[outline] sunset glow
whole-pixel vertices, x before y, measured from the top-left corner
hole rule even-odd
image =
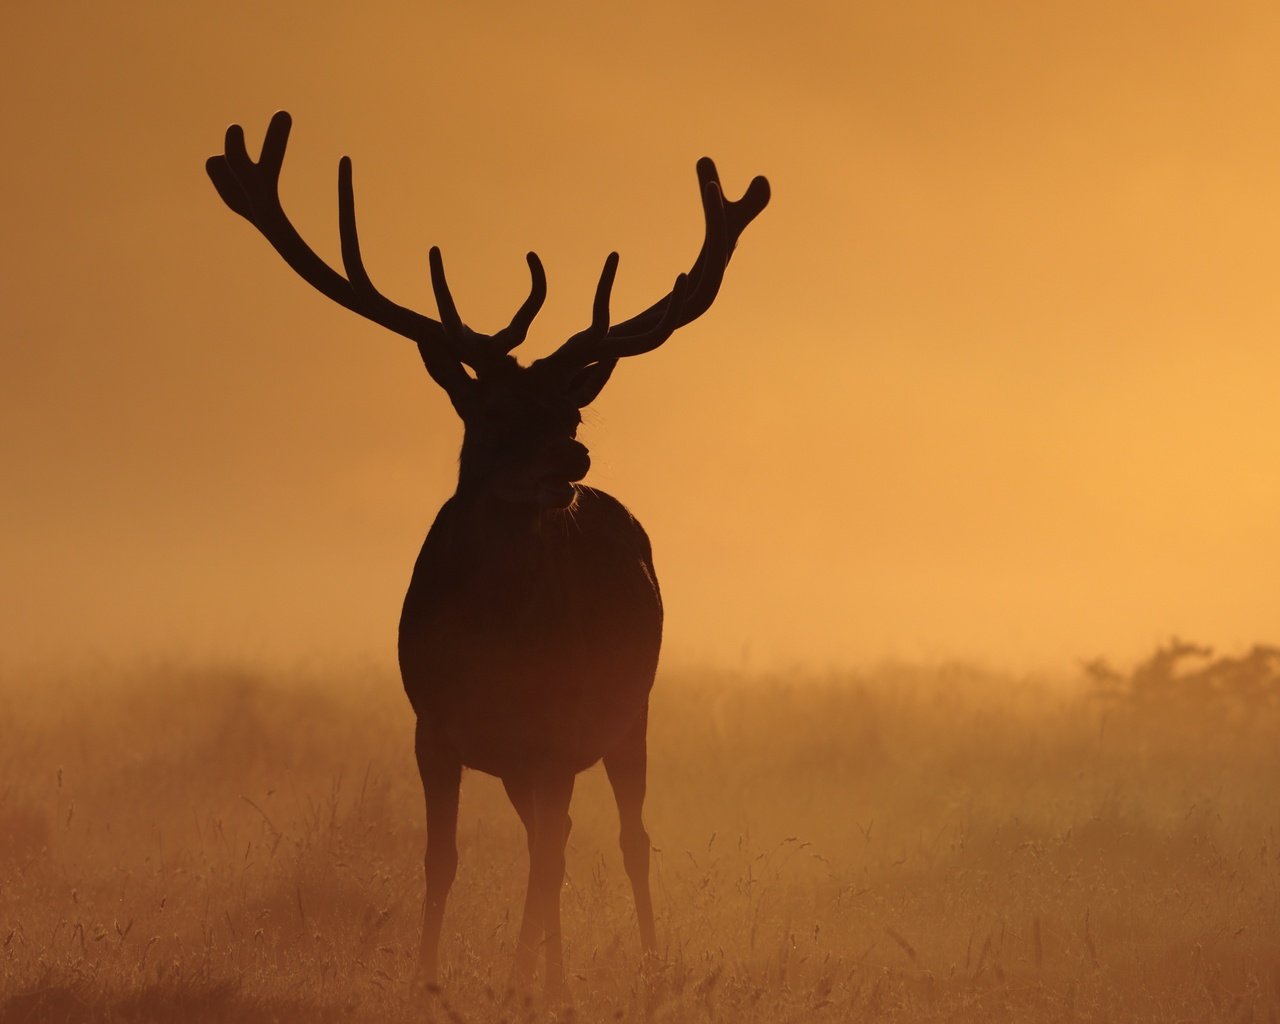
[[[6,562],[0,593],[13,658],[184,651],[300,657],[346,653],[385,659],[409,563],[434,510],[452,489],[458,424],[407,345],[310,294],[212,193],[201,167],[232,119],[259,133],[274,108],[291,108],[297,122],[282,182],[286,205],[307,236],[336,257],[334,166],[352,155],[367,262],[384,291],[432,313],[424,253],[441,245],[465,316],[483,330],[504,319],[524,289],[523,251],[536,247],[548,267],[551,296],[526,348],[537,356],[586,323],[598,261],[613,247],[623,253],[614,306],[628,316],[688,265],[698,241],[695,158],[714,154],[732,191],[757,172],[771,176],[776,202],[744,244],[716,309],[660,352],[625,366],[587,418],[598,483],[631,504],[652,532],[670,608],[667,655],[678,660],[841,663],[900,657],[972,656],[1055,667],[1096,651],[1136,654],[1173,632],[1239,646],[1269,629],[1280,553],[1280,432],[1273,426],[1278,327],[1280,88],[1271,63],[1280,17],[1270,5],[1077,4],[1069,8],[909,4],[741,8],[733,18],[652,4],[641,17],[589,7],[430,10],[406,4],[359,16],[277,6],[272,17],[159,7],[85,11],[69,26],[42,9],[15,10],[6,72],[27,96],[0,114],[16,155],[0,170],[9,204],[4,251]]]

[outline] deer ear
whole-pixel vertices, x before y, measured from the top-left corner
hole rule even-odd
[[[575,372],[570,379],[566,388],[566,397],[579,409],[586,407],[596,398],[609,379],[617,363],[616,359],[593,363]]]
[[[423,362],[430,376],[446,393],[459,416],[465,420],[475,403],[477,379],[466,365],[453,359],[444,358],[420,344],[419,349]]]

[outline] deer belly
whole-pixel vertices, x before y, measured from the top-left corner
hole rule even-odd
[[[656,596],[646,601],[546,602],[514,611],[506,602],[492,601],[469,608],[445,605],[415,613],[407,605],[401,628],[401,664],[406,690],[418,714],[431,716],[467,766],[500,775],[546,763],[581,770],[596,762],[618,742],[646,705],[657,664],[661,616]]]

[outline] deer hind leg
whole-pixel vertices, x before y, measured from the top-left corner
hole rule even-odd
[[[513,988],[522,989],[527,987],[532,978],[537,946],[540,937],[535,906],[535,891],[532,872],[535,828],[535,809],[533,787],[530,777],[503,777],[504,788],[525,829],[530,860],[530,870],[516,953],[513,983]]]
[[[427,822],[427,842],[425,858],[425,890],[418,964],[421,979],[431,985],[437,982],[439,943],[447,897],[456,873],[458,859],[456,837],[461,771],[460,761],[455,752],[420,719],[415,736],[415,750],[424,790]]]
[[[548,1000],[559,998],[563,990],[563,959],[560,923],[560,893],[565,871],[565,847],[571,825],[568,810],[574,784],[573,772],[550,772],[533,777],[504,779],[504,786],[528,831],[530,858],[529,878],[516,955],[515,974],[516,985],[523,987],[532,978],[539,942],[545,942],[546,969],[545,984]]]
[[[633,889],[642,948],[646,955],[657,953],[657,942],[649,880],[650,854],[650,839],[643,822],[642,811],[646,788],[647,752],[647,707],[617,747],[603,758],[607,775],[614,792],[620,819],[620,843],[624,865]]]
[[[507,777],[502,779],[504,788],[526,831],[528,850],[532,853],[534,829],[534,803],[532,781],[526,777]]]

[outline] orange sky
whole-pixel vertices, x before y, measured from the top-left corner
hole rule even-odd
[[[315,295],[217,198],[202,169],[230,120],[244,122],[255,147],[273,109],[295,114],[281,192],[301,232],[336,260],[335,162],[352,155],[365,259],[383,291],[431,313],[425,249],[441,244],[462,313],[480,330],[504,323],[527,288],[523,252],[536,247],[548,268],[551,295],[526,347],[539,355],[585,324],[602,255],[622,251],[614,312],[626,317],[666,290],[701,241],[693,162],[713,154],[733,195],[757,172],[771,177],[775,202],[747,232],[715,308],[656,353],[626,362],[587,417],[595,483],[622,497],[651,531],[668,605],[668,657],[760,665],[953,656],[1067,669],[1078,655],[1133,656],[1174,632],[1228,648],[1275,636],[1275,582],[1280,575],[1280,289],[1280,6],[1201,3],[661,3],[645,5],[377,3],[377,15],[306,4],[219,3],[198,14],[173,4],[19,5],[6,15],[3,192],[4,375],[0,375],[4,660],[145,653],[391,659],[399,602],[423,532],[452,487],[459,426],[410,346]]]

